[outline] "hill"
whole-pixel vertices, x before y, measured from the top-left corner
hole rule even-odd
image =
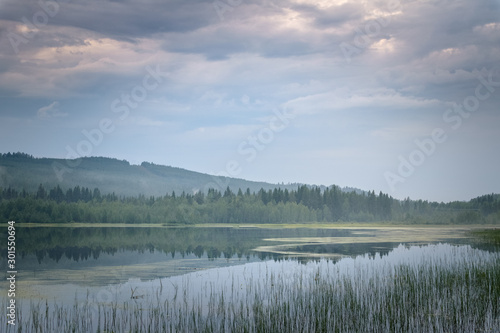
[[[103,194],[114,193],[119,196],[135,196],[139,195],[152,196],[160,196],[174,192],[179,194],[183,192],[188,193],[207,192],[210,187],[222,191],[228,187],[235,192],[249,188],[251,192],[257,192],[262,188],[267,191],[279,187],[283,189],[296,189],[300,184],[279,185],[263,182],[248,181],[241,179],[209,175],[180,168],[144,162],[140,165],[131,165],[128,161],[102,157],[86,157],[75,160],[71,160],[48,158],[35,158],[30,155],[22,153],[0,154],[0,188],[6,188],[10,187],[19,191],[24,190],[31,192],[35,192],[41,183],[46,190],[58,186],[64,190],[78,186],[86,187],[90,189],[98,188]]]
[[[295,184],[283,185],[249,181],[235,178],[217,177],[184,169],[144,162],[140,165],[132,165],[126,161],[101,157],[89,157],[73,160],[38,158],[22,153],[0,154],[0,217],[4,220],[26,221],[43,223],[50,222],[157,223],[180,224],[193,223],[286,223],[355,221],[360,222],[392,221],[411,224],[455,224],[488,223],[497,224],[500,219],[500,195],[489,194],[464,202],[441,203],[406,199],[402,201],[394,199],[387,194],[348,188],[341,189],[337,186],[315,186]]]

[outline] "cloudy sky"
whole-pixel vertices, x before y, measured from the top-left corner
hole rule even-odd
[[[394,197],[443,201],[464,200],[487,193],[500,192],[500,130],[500,2],[496,0],[393,0],[389,1],[295,0],[160,0],[73,1],[0,0],[0,152],[21,151],[41,157],[109,156],[140,164],[143,160],[207,173],[229,175],[250,180],[348,186],[388,193]]]

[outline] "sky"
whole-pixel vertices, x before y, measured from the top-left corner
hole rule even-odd
[[[160,0],[88,1],[0,0],[0,152],[24,152],[38,157],[75,158],[82,156],[107,156],[137,164],[145,161],[212,174],[275,183],[298,183],[347,186],[387,193],[398,199],[407,198],[440,201],[467,200],[480,195],[500,192],[500,130],[500,2],[496,0],[398,0],[382,1],[300,0]]]

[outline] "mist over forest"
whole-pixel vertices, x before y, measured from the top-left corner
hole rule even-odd
[[[284,185],[254,182],[226,177],[217,177],[173,167],[157,165],[145,162],[140,165],[131,165],[126,161],[100,157],[81,158],[81,161],[37,158],[21,153],[7,153],[0,156],[1,177],[0,202],[0,215],[6,220],[15,220],[21,222],[46,223],[81,222],[92,223],[159,223],[171,225],[209,223],[296,223],[319,222],[393,222],[409,224],[458,224],[495,223],[500,216],[500,194],[488,194],[470,200],[442,203],[408,199],[398,200],[385,193],[344,188],[335,185],[321,186],[298,184]]]

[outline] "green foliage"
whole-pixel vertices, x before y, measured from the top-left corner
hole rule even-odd
[[[484,230],[476,231],[472,232],[473,235],[482,239],[483,242],[485,242],[500,246],[500,229],[487,229],[489,230]]]
[[[74,160],[39,158],[23,153],[0,154],[0,184],[5,187],[0,188],[0,218],[27,222],[47,222],[160,223],[174,224],[197,223],[275,223],[352,221],[357,222],[396,221],[411,224],[443,224],[498,223],[500,216],[500,194],[485,195],[466,202],[441,203],[407,199],[399,201],[381,192],[377,195],[374,191],[365,192],[353,189],[348,191],[337,186],[317,187],[302,185],[277,185],[247,181],[240,179],[212,176],[173,167],[144,162],[140,165],[131,165],[127,161],[101,157],[87,157]]]
[[[240,189],[235,193],[228,186],[223,193],[215,189],[208,189],[206,194],[200,191],[193,194],[182,192],[179,196],[174,193],[157,197],[145,195],[120,197],[113,193],[103,195],[98,188],[90,189],[86,187],[76,186],[63,191],[59,185],[49,190],[40,184],[33,194],[25,190],[20,191],[10,188],[0,189],[0,216],[5,220],[13,220],[21,222],[51,223],[77,222],[96,223],[164,223],[168,224],[217,223],[288,223],[349,221],[356,222],[397,221],[409,224],[447,224],[496,223],[500,214],[500,196],[488,196],[484,199],[475,199],[468,202],[443,204],[408,200],[400,201],[380,192],[377,196],[374,191],[365,193],[343,192],[337,185],[322,190],[318,187],[300,186],[295,190],[277,188],[267,191],[262,188],[257,192],[251,192],[249,188],[244,192]]]

